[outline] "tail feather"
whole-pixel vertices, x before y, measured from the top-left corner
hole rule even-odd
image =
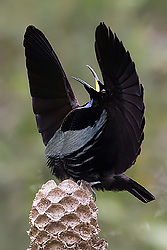
[[[142,186],[133,180],[129,178],[128,184],[126,190],[136,197],[140,200],[145,203],[147,203],[153,200],[155,200],[155,197],[148,191]]]
[[[106,177],[102,179],[102,181],[101,186],[98,185],[94,187],[97,189],[102,189],[113,191],[123,191],[125,190],[129,192],[141,201],[145,203],[147,203],[153,200],[155,200],[155,197],[148,191],[142,186],[135,181],[123,174],[119,175],[114,175],[116,176],[109,175]]]

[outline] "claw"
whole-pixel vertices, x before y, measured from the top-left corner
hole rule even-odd
[[[85,189],[86,187],[89,191],[90,192],[91,192],[94,199],[94,203],[97,199],[97,196],[95,191],[94,191],[92,186],[96,185],[97,184],[101,184],[101,182],[100,181],[92,182],[88,182],[84,180],[78,180],[77,183],[79,185]]]

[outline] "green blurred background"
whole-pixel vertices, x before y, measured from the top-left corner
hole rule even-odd
[[[92,76],[85,66],[87,64],[91,65],[101,78],[94,52],[94,31],[100,21],[104,21],[119,37],[130,52],[135,63],[141,80],[145,88],[146,118],[145,138],[142,148],[142,153],[136,163],[127,173],[150,190],[156,196],[156,200],[149,204],[143,204],[127,193],[97,192],[97,203],[99,210],[99,224],[102,230],[101,234],[109,243],[109,249],[130,250],[163,250],[167,249],[167,134],[167,21],[167,0],[116,0],[81,0],[63,0],[59,1],[53,0],[15,0],[0,0],[0,7],[0,145],[0,250],[22,250],[27,248],[29,244],[29,238],[25,231],[29,229],[28,216],[35,193],[47,180],[53,178],[45,165],[44,148],[40,135],[38,134],[32,109],[25,66],[24,50],[22,43],[26,26],[33,24],[43,31],[50,41],[59,57],[78,98],[83,105],[88,99],[87,94],[81,85],[72,80],[71,76],[79,77],[93,84]]]

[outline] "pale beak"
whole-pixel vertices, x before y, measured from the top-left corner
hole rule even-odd
[[[89,88],[93,89],[95,89],[89,85],[89,84],[82,80],[78,78],[75,77],[71,77],[74,79],[84,85],[85,87],[91,89]]]
[[[95,89],[87,83],[84,81],[78,78],[74,77],[71,77],[74,79],[84,85],[84,86],[88,92],[91,96],[95,96],[97,94],[94,94],[100,92],[100,84],[101,84],[97,76],[97,75],[93,69],[88,65],[86,65],[92,73],[94,77],[96,88],[97,89]]]
[[[97,75],[93,69],[88,65],[86,65],[92,73],[94,77],[96,89],[97,92],[100,92],[100,88],[99,83],[100,82]]]

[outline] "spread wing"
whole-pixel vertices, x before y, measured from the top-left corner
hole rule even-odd
[[[78,102],[73,92],[63,69],[57,56],[56,55],[49,42],[42,32],[33,26],[31,25],[27,27],[24,37],[24,43],[26,60],[26,64],[28,75],[29,80],[30,92],[32,97],[32,101],[33,109],[36,119],[38,130],[42,135],[43,141],[45,145],[47,144],[61,124],[64,117],[70,110],[79,106]]]
[[[95,46],[96,55],[102,74],[106,91],[106,99],[108,103],[108,108],[113,115],[112,127],[116,143],[115,143],[118,156],[115,171],[116,174],[122,173],[128,168],[133,165],[138,155],[139,155],[142,141],[143,141],[144,135],[143,131],[145,122],[144,113],[143,92],[143,88],[139,81],[138,76],[136,72],[134,63],[131,58],[129,52],[126,51],[123,45],[112,31],[106,27],[104,23],[100,23],[96,30],[95,39],[96,37]]]

